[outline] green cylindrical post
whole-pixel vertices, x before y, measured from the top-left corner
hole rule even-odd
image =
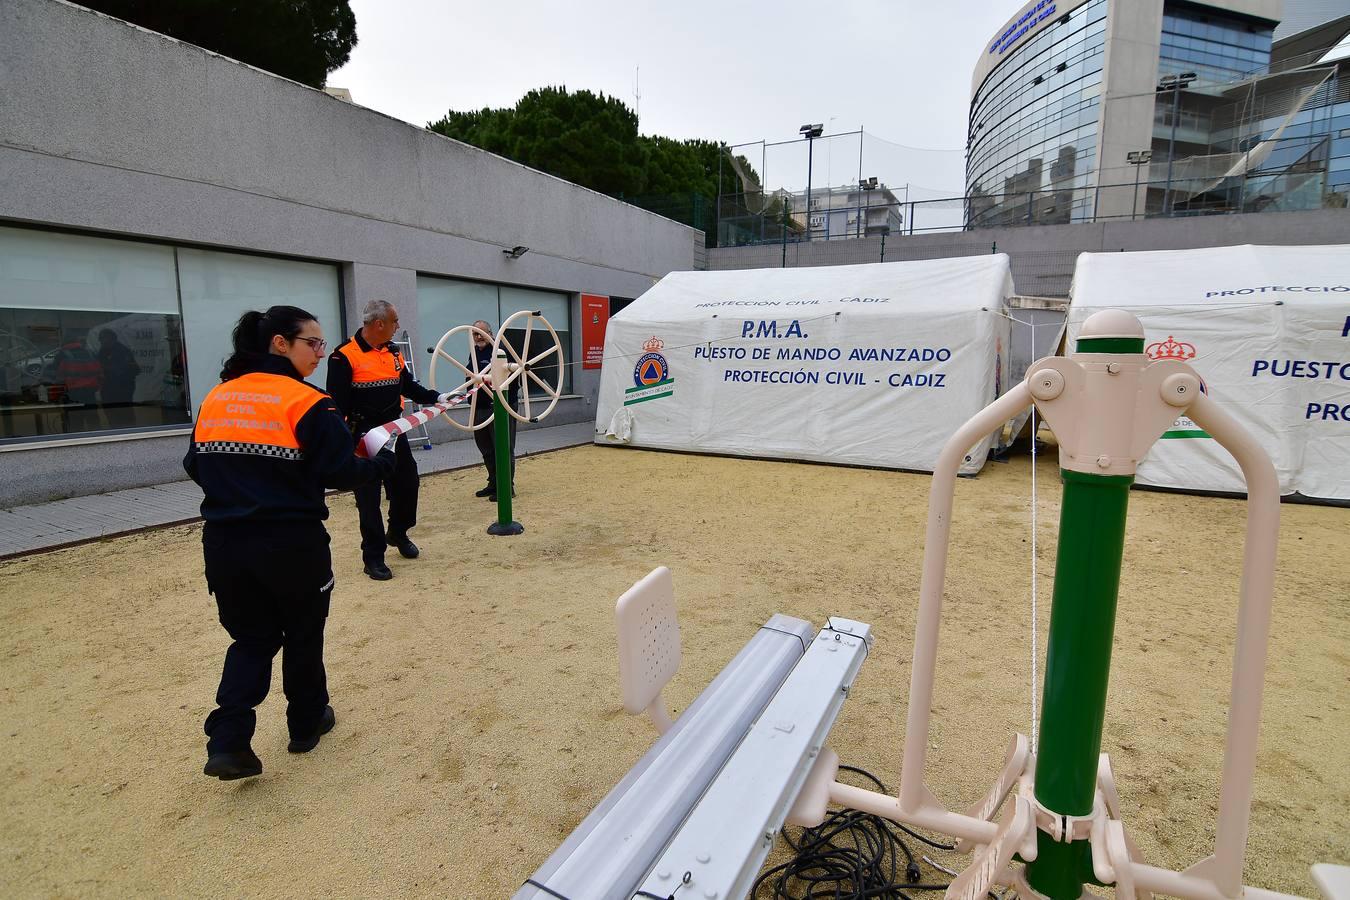
[[[1047,809],[1064,816],[1086,816],[1092,812],[1096,788],[1130,485],[1134,480],[1132,475],[1100,475],[1061,470],[1064,487],[1035,773],[1035,797]],[[1061,843],[1039,830],[1037,858],[1026,866],[1027,883],[1039,893],[1057,900],[1078,900],[1085,882],[1095,883],[1088,840]],[[1077,346],[1078,353],[1141,354],[1143,341],[1135,338],[1082,339]]]
[[[495,449],[496,483],[498,487],[498,522],[504,525],[512,522],[512,492],[513,488],[510,461],[509,430],[508,414],[499,396],[494,392],[494,443]]]
[[[493,422],[498,514],[498,521],[489,526],[488,533],[495,535],[517,535],[523,533],[523,525],[512,520],[512,500],[513,486],[511,464],[510,430],[507,411],[498,394],[493,392],[494,418]]]
[[[1132,476],[1102,476],[1062,470],[1064,488],[1035,777],[1035,796],[1042,805],[1056,813],[1072,816],[1090,815],[1095,794],[1129,491]],[[1062,844],[1039,832],[1037,860],[1027,865],[1027,881],[1041,894],[1060,900],[1078,900],[1083,882],[1093,880],[1088,841]]]

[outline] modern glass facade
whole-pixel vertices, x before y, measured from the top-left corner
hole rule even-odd
[[[1175,3],[1165,5],[1159,55],[1159,78],[1186,72],[1195,72],[1199,83],[1224,83],[1234,81],[1254,72],[1265,70],[1269,63],[1273,28],[1255,21],[1223,15],[1215,10]]]
[[[1344,19],[1330,19],[1273,44],[1280,5],[1166,0],[1148,12],[1115,0],[1091,0],[1057,16],[1054,3],[1029,1],[979,61],[968,126],[966,228],[1068,223],[1105,219],[1344,208],[1350,195],[1350,53]],[[1154,43],[1157,80],[1151,80],[1151,60],[1134,58]],[[1105,71],[1108,19],[1112,24],[1112,71]]]
[[[1225,168],[1220,156],[1232,149],[1214,145],[1216,126],[1236,115],[1229,88],[1252,73],[1265,71],[1269,67],[1272,25],[1175,0],[1165,5],[1159,53],[1159,89],[1155,105],[1153,141],[1153,181],[1145,199],[1145,215],[1174,215],[1196,207],[1187,191],[1206,192],[1211,188],[1205,178],[1186,178],[1186,173],[1210,168]],[[1205,166],[1204,161],[1214,159],[1213,166]],[[1179,169],[1176,162],[1189,161]]]
[[[1217,212],[1268,212],[1346,207],[1350,197],[1350,75],[1343,66],[1313,65],[1227,88],[1223,96],[1226,103],[1210,116],[1207,151],[1227,163],[1232,175],[1221,178],[1188,177],[1173,186],[1180,196],[1173,202],[1173,214],[1207,214]],[[1189,174],[1188,148],[1179,146],[1177,168],[1185,175]]]
[[[1198,79],[1182,91],[1159,91],[1155,109],[1153,180],[1147,201],[1147,214],[1182,215],[1345,208],[1350,197],[1350,80],[1347,76],[1347,60],[1325,52],[1329,46],[1290,58],[1287,53],[1271,66],[1280,49],[1271,43],[1272,24],[1200,9],[1179,0],[1166,6],[1160,54],[1160,75],[1194,72]],[[1324,38],[1334,44],[1338,35],[1329,32]]]
[[[967,181],[969,195],[968,227],[985,227],[1014,224],[1057,224],[1089,220],[1093,215],[1093,175],[1096,165],[1097,134],[1103,73],[1107,0],[1091,0],[1045,26],[1009,51],[972,97],[968,136]]]

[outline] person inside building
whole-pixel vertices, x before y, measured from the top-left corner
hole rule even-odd
[[[474,494],[478,497],[486,497],[491,502],[497,502],[497,469],[495,455],[495,423],[474,431],[475,442],[483,458],[487,474],[487,485]],[[478,371],[486,373],[491,371],[493,344],[488,335],[493,334],[490,324],[484,320],[478,320],[472,324],[477,331],[472,332],[473,350]],[[493,415],[494,406],[492,393],[489,387],[482,387],[474,411],[473,420],[475,424],[481,423]],[[517,420],[508,415],[512,494],[515,495],[515,455]],[[519,387],[522,379],[518,378],[508,386],[507,399],[512,408],[518,409]]]
[[[97,359],[102,371],[100,398],[110,428],[130,427],[135,424],[133,403],[137,379],[141,370],[130,348],[121,342],[116,332],[109,328],[103,328],[99,333],[99,344]]]
[[[103,375],[100,363],[88,349],[84,332],[72,332],[67,335],[54,358],[54,366],[57,382],[64,386],[63,394],[69,402],[94,406]]]
[[[450,399],[448,394],[438,394],[414,381],[392,339],[400,324],[396,309],[385,300],[371,300],[362,308],[362,325],[351,339],[338,346],[329,359],[326,388],[355,433],[362,433],[401,417],[404,397],[424,405]],[[380,481],[374,481],[356,489],[355,496],[362,538],[361,548],[365,574],[376,580],[390,580],[394,575],[385,562],[386,546],[394,546],[404,558],[415,559],[421,551],[407,534],[416,524],[419,476],[406,435],[398,435],[395,446],[396,463],[393,472]],[[381,512],[381,482],[390,497],[387,530]]]
[[[103,377],[100,364],[87,347],[85,331],[78,330],[67,333],[53,359],[52,367],[57,388],[55,393],[62,406],[63,432],[69,433],[100,428],[96,407],[97,396]]]
[[[263,766],[251,747],[258,707],[269,691],[273,658],[280,649],[290,753],[304,753],[313,749],[337,721],[328,695],[322,642],[334,581],[326,529],[325,488],[350,489],[388,475],[394,468],[394,453],[387,447],[370,460],[356,457],[351,435],[331,398],[302,379],[316,371],[326,347],[315,316],[294,306],[273,306],[265,312],[247,311],[233,330],[233,353],[225,362],[221,378],[202,403],[183,465],[189,476],[203,489],[203,546],[207,587],[216,599],[220,622],[233,640],[226,653],[215,709],[206,717],[207,753],[204,774],[227,780],[260,775]]]

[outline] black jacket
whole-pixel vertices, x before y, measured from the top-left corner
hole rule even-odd
[[[481,348],[475,345],[473,348],[479,372],[486,373],[491,372],[493,354],[492,345]],[[509,385],[507,392],[508,403],[514,408],[518,403],[521,382],[528,376],[522,375]],[[491,410],[491,393],[485,391],[486,398],[488,403],[489,411]],[[482,404],[484,398],[480,398],[479,403]],[[508,361],[510,356],[508,352]]]

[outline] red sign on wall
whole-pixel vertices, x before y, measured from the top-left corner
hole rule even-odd
[[[605,335],[609,314],[609,296],[586,294],[582,293],[581,299],[583,369],[599,369],[602,365]]]

